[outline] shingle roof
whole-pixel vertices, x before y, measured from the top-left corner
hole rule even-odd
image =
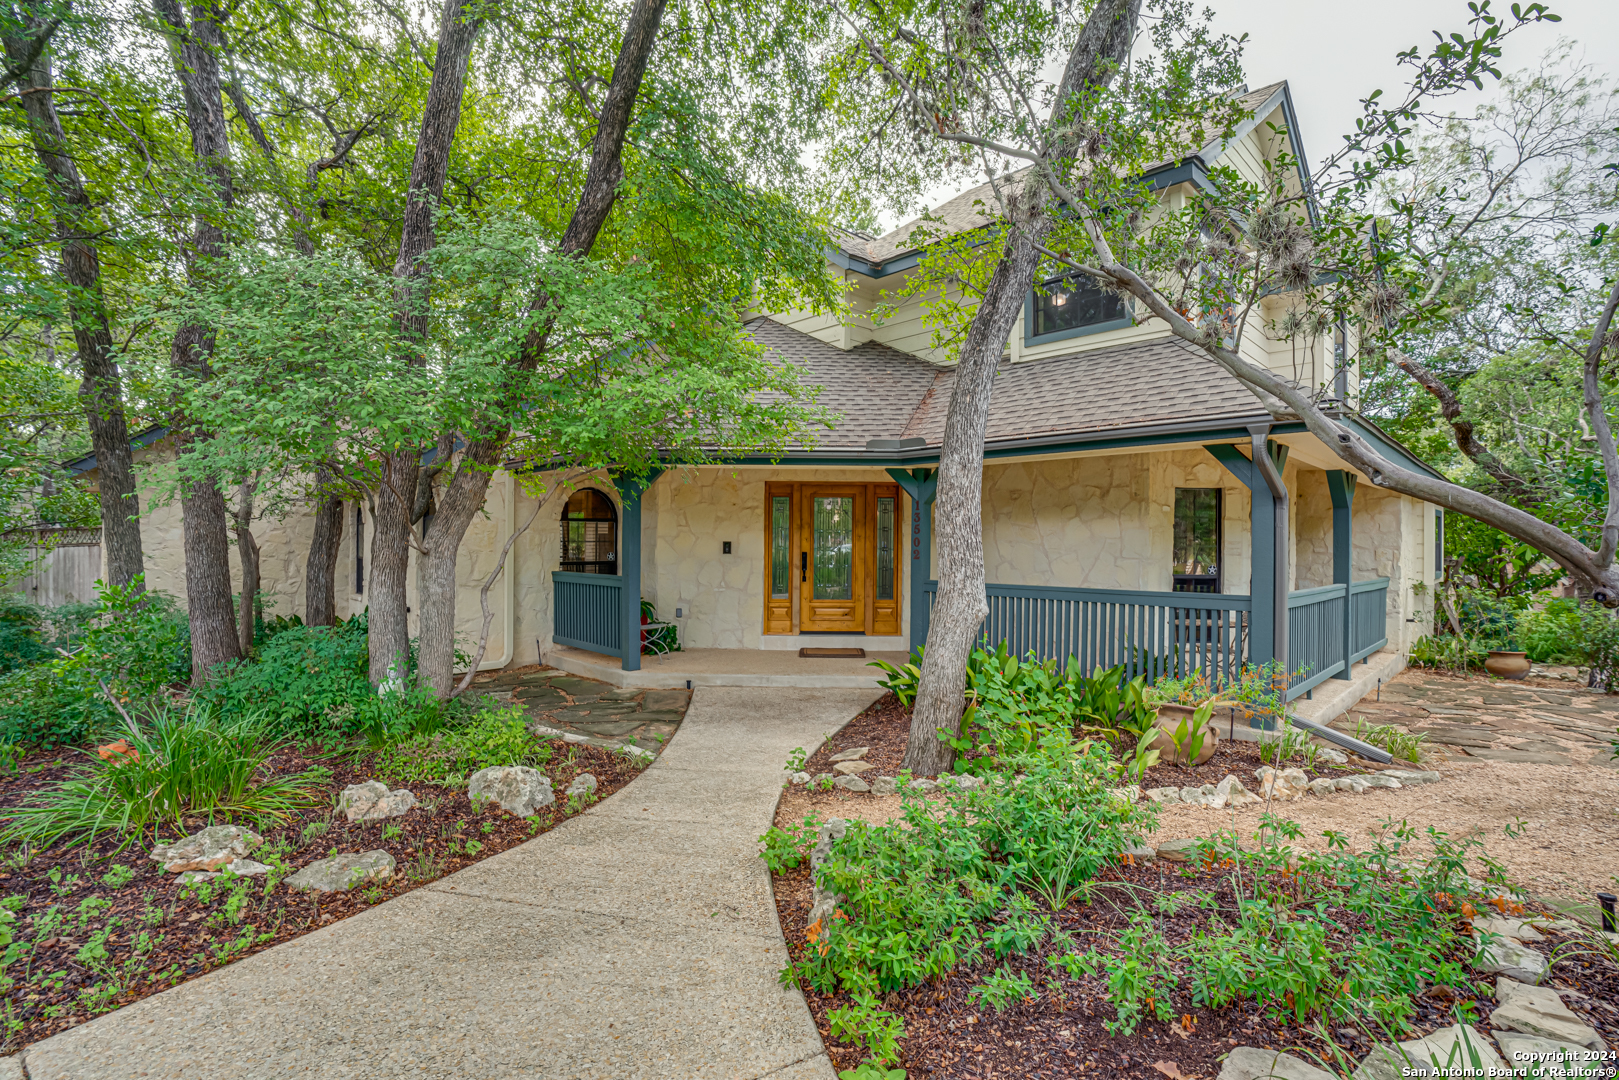
[[[981,227],[994,221],[998,214],[998,199],[989,182],[970,188],[932,209],[928,216],[935,220],[913,219],[874,239],[849,230],[834,230],[833,240],[845,251],[875,264],[880,264],[943,238]],[[1278,82],[1242,94],[1238,100],[1247,111],[1260,108],[1284,83]],[[998,181],[1006,194],[1006,183],[1019,184],[1029,169],[1021,169]],[[1149,167],[1149,171],[1175,163],[1166,161]],[[1203,147],[1190,147],[1188,153],[1194,153]]]
[[[1224,422],[1261,417],[1267,412],[1253,393],[1190,346],[1175,339],[1160,339],[1003,366],[997,375],[986,432],[987,444],[1072,435],[1125,432],[1190,421]],[[765,317],[750,324],[750,332],[773,355],[804,369],[804,382],[823,387],[819,403],[841,415],[834,430],[817,436],[816,450],[863,450],[870,439],[922,437],[928,447],[940,446],[956,372],[880,344],[866,343],[845,351]]]

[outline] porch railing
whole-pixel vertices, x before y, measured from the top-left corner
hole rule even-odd
[[[1166,677],[1183,678],[1201,669],[1215,685],[1223,685],[1239,676],[1246,649],[1250,599],[1244,595],[1110,590],[989,584],[986,588],[989,612],[980,637],[988,645],[1004,641],[1009,652],[1022,656],[1033,650],[1042,660],[1076,658],[1083,672],[1124,663],[1130,678],[1144,674],[1149,682]],[[930,611],[937,591],[937,581],[924,582]]]
[[[557,643],[609,655],[622,655],[623,643],[621,603],[622,576],[614,575],[553,571],[553,638]]]
[[[1353,583],[1351,587],[1352,643],[1351,662],[1358,661],[1383,648],[1388,643],[1386,626],[1388,577]]]
[[[1287,644],[1286,660],[1290,670],[1289,697],[1297,697],[1344,670],[1347,666],[1345,648],[1347,587],[1341,583],[1289,593],[1288,601]]]

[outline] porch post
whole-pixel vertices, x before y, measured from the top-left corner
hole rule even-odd
[[[1253,446],[1270,460],[1259,465],[1231,444],[1205,445],[1205,449],[1251,492],[1251,554],[1249,633],[1249,662],[1258,665],[1273,659],[1286,663],[1287,545],[1287,504],[1285,487],[1276,493],[1289,448],[1264,438],[1265,431],[1254,431]]]
[[[614,472],[612,476],[621,498],[620,547],[619,571],[620,577],[621,669],[629,672],[641,669],[641,502],[643,493],[662,473],[663,469],[653,469],[642,478]]]
[[[1333,582],[1345,585],[1343,630],[1344,638],[1342,670],[1333,677],[1346,680],[1351,678],[1351,659],[1354,649],[1353,597],[1350,587],[1352,583],[1352,509],[1357,475],[1346,470],[1328,470],[1326,474],[1333,505]]]
[[[933,503],[937,487],[937,470],[917,469],[908,473],[901,469],[890,468],[885,471],[908,493],[911,508],[910,549],[910,627],[908,644],[911,651],[925,644],[930,617],[928,601],[923,585],[929,578],[931,567],[931,516],[929,509]]]

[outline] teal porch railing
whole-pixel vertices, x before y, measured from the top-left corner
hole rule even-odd
[[[614,575],[553,571],[553,638],[557,643],[608,655],[623,656],[622,576]]]
[[[1289,593],[1287,665],[1293,673],[1289,688],[1289,699],[1307,694],[1330,677],[1348,678],[1348,667],[1386,645],[1386,599],[1389,579],[1383,578],[1349,584],[1340,583]]]
[[[1130,677],[1144,674],[1149,682],[1166,677],[1185,677],[1201,669],[1218,686],[1238,678],[1246,650],[1250,599],[1245,595],[1132,591],[989,584],[986,589],[989,609],[981,639],[991,647],[1005,641],[1008,651],[1022,657],[1032,650],[1042,660],[1076,658],[1083,672],[1124,663]],[[935,580],[923,584],[930,610],[938,588]]]
[[[1384,648],[1388,641],[1386,628],[1388,577],[1353,583],[1351,587],[1352,647],[1350,658],[1351,663],[1359,661]]]

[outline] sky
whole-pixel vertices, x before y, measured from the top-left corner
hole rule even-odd
[[[1257,87],[1285,79],[1289,82],[1305,150],[1313,165],[1339,146],[1361,112],[1359,101],[1379,87],[1391,98],[1407,79],[1394,57],[1415,44],[1425,53],[1434,45],[1433,30],[1466,32],[1469,14],[1465,0],[1358,0],[1354,4],[1322,0],[1206,0],[1198,5],[1215,9],[1215,30],[1234,35],[1249,33],[1243,61],[1249,87]],[[1551,11],[1563,17],[1559,24],[1542,23],[1519,30],[1507,42],[1501,64],[1504,73],[1534,67],[1543,53],[1564,37],[1576,43],[1575,55],[1613,75],[1619,74],[1619,3],[1614,0],[1544,0]],[[1465,113],[1485,95],[1476,93],[1449,99],[1447,109]],[[935,206],[970,185],[965,184],[931,193],[928,201]],[[1494,0],[1491,7],[1510,17],[1510,3]],[[885,217],[885,227],[899,222]]]

